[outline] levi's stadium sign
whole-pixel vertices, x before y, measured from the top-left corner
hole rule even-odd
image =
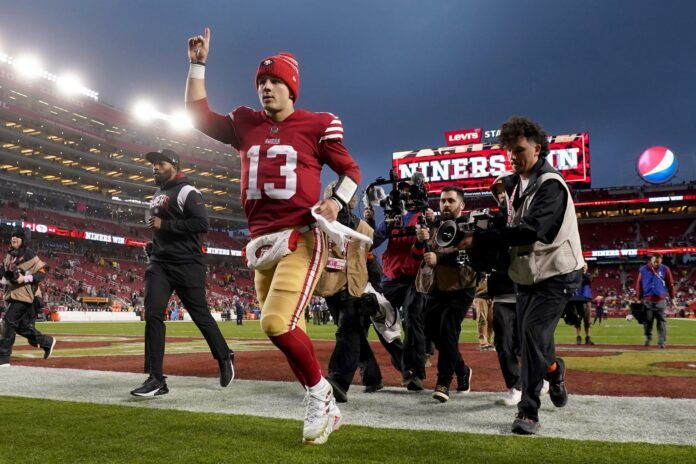
[[[496,177],[504,172],[512,170],[506,151],[497,144],[486,144],[478,143],[412,151],[393,152],[393,169],[398,178],[409,178],[417,171],[423,172],[428,186],[430,194],[438,194],[446,185],[455,185],[468,191],[487,190]],[[547,159],[561,174],[567,182],[576,188],[590,187],[590,171],[589,136],[587,132],[549,137],[549,146],[550,152]]]

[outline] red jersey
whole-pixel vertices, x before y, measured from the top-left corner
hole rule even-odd
[[[307,225],[314,221],[309,209],[319,201],[321,193],[321,183],[320,176],[323,165],[327,163],[337,174],[348,176],[359,185],[361,178],[359,168],[343,145],[343,129],[340,119],[329,113],[315,113],[299,109],[294,112],[282,122],[276,122],[269,118],[264,111],[256,111],[247,107],[239,107],[226,116],[214,113],[209,109],[207,98],[186,104],[197,128],[207,135],[222,142],[231,144],[240,154],[242,167],[241,190],[241,199],[248,222],[250,233],[254,237],[286,228]]]

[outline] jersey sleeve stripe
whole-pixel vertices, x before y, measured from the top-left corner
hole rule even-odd
[[[335,119],[331,121],[330,124],[342,124],[341,120],[339,119]]]
[[[343,138],[343,134],[332,134],[330,135],[326,135],[320,138],[319,141],[320,142],[331,139],[341,139]]]
[[[330,127],[326,129],[325,134],[327,134],[330,132],[342,132],[344,131],[342,127]]]

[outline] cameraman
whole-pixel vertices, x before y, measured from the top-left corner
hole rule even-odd
[[[46,276],[46,265],[29,246],[31,234],[30,229],[14,228],[11,234],[10,248],[0,268],[1,283],[4,287],[4,299],[7,305],[5,314],[0,323],[0,367],[10,366],[10,360],[17,333],[26,338],[31,346],[41,348],[44,353],[43,358],[48,359],[52,354],[56,344],[56,338],[41,333],[35,326],[35,305],[41,296],[39,284]]]
[[[425,331],[429,339],[433,341],[439,353],[437,367],[437,382],[432,397],[441,402],[449,401],[450,387],[453,375],[457,370],[458,392],[469,392],[472,369],[465,364],[459,351],[459,337],[463,320],[473,300],[476,274],[470,266],[457,264],[458,248],[439,248],[436,240],[438,227],[433,227],[432,232],[425,228],[417,229],[417,241],[414,252],[423,260],[417,279],[418,290],[425,293],[424,318]],[[464,205],[464,191],[457,187],[447,186],[442,189],[440,197],[440,211],[443,220],[455,220],[461,216]]]
[[[521,382],[519,360],[519,353],[520,349],[517,320],[515,286],[508,274],[510,259],[508,248],[499,242],[489,244],[478,259],[490,273],[488,277],[488,295],[493,301],[493,325],[495,348],[501,370],[508,394],[500,400],[501,404],[508,406],[516,406],[521,398]],[[499,208],[492,222],[494,228],[504,228],[507,224],[509,196],[514,188],[514,173],[506,172],[495,180],[490,189]],[[544,381],[541,394],[548,392],[548,382]]]
[[[508,222],[507,227],[475,232],[463,240],[460,246],[466,248],[489,245],[496,242],[510,249],[509,275],[516,285],[517,298],[516,307],[521,353],[521,380],[522,396],[518,406],[518,413],[512,425],[512,432],[518,434],[535,434],[539,428],[540,393],[544,378],[550,382],[550,396],[554,406],[563,407],[567,402],[564,361],[555,355],[554,334],[558,321],[569,298],[580,285],[584,263],[574,206],[570,193],[563,178],[545,159],[549,152],[547,135],[539,125],[525,118],[513,117],[501,126],[500,145],[507,150],[514,172],[511,181],[511,204],[507,204]]]
[[[367,338],[367,329],[370,323],[370,315],[361,298],[369,281],[369,263],[372,253],[360,242],[352,239],[343,250],[330,241],[326,267],[322,273],[315,289],[315,294],[324,297],[332,318],[337,326],[335,347],[329,362],[329,375],[327,379],[332,385],[336,402],[346,402],[348,390],[359,365],[366,391],[376,391],[382,387],[382,379],[380,370]],[[357,207],[357,196],[354,196],[348,206],[339,211],[337,219],[340,223],[368,237],[373,238],[373,229],[364,221],[355,216],[352,212]],[[338,183],[334,181],[326,188],[324,198],[330,198],[334,193],[334,187]]]
[[[415,280],[420,263],[411,253],[416,241],[416,227],[425,222],[422,211],[427,209],[426,214],[432,218],[434,212],[421,204],[414,205],[410,198],[410,185],[406,182],[399,182],[398,189],[407,209],[403,214],[390,217],[380,224],[375,232],[374,248],[378,248],[384,240],[389,240],[382,257],[384,278],[382,285],[385,297],[397,311],[399,307],[403,316],[404,331],[403,354],[401,365],[402,371],[402,384],[412,391],[423,391],[423,380],[425,376],[425,339],[422,315],[423,297],[416,291]]]

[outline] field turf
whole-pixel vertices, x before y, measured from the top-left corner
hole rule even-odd
[[[0,397],[5,427],[0,442],[0,462],[17,464],[24,463],[185,463],[189,464],[232,463],[389,463],[393,462],[416,463],[480,462],[484,463],[613,463],[696,462],[696,453],[693,447],[684,446],[566,440],[537,437],[493,436],[461,433],[375,429],[357,426],[345,427],[336,433],[327,444],[315,447],[302,445],[300,441],[301,422],[297,421],[204,413],[197,413],[31,399]]]
[[[98,334],[143,336],[144,332],[144,323],[135,322],[119,323],[69,323],[38,323],[37,327],[40,331],[50,334]],[[643,343],[643,328],[634,321],[630,323],[624,319],[614,318],[593,326],[591,335],[594,341],[599,344],[636,345],[640,347]],[[669,319],[668,324],[668,345],[696,345],[696,320]],[[219,322],[223,334],[228,338],[265,338],[258,321],[245,321],[241,327],[234,322]],[[181,321],[167,322],[167,336],[176,337],[201,337],[200,333],[193,323]],[[314,325],[310,323],[307,327],[310,338],[318,340],[333,340],[336,328],[332,323],[325,325]],[[575,344],[575,329],[560,321],[556,333],[556,344]],[[463,322],[460,342],[465,343],[478,342],[476,322],[468,318]],[[370,340],[377,340],[374,330],[370,330]],[[654,328],[654,337],[658,333]],[[584,330],[581,334],[584,339]]]

